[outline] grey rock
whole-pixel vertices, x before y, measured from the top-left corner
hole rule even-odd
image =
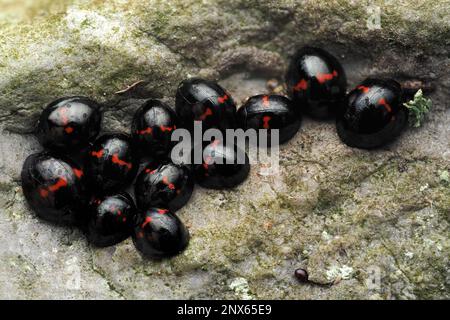
[[[450,86],[450,36],[449,1],[424,1],[419,9],[415,3],[385,1],[380,7],[381,27],[370,29],[372,7],[357,1],[193,1],[140,1],[114,0],[102,5],[74,0],[58,3],[42,0],[27,5],[0,0],[0,18],[0,147],[0,299],[105,298],[123,299],[200,298],[298,299],[302,298],[381,299],[449,298],[449,238],[450,186],[439,178],[440,172],[450,169],[450,112],[448,105]],[[82,94],[98,99],[105,107],[104,129],[128,132],[133,113],[146,98],[160,98],[173,106],[176,83],[189,76],[200,76],[219,80],[239,102],[251,95],[267,91],[265,82],[273,77],[281,82],[288,57],[299,47],[306,44],[320,46],[331,51],[343,61],[351,87],[369,75],[423,80],[433,85],[433,112],[423,127],[406,131],[395,143],[375,152],[348,148],[339,141],[333,123],[306,120],[296,137],[280,149],[280,175],[259,175],[261,165],[253,165],[249,180],[234,190],[217,192],[197,187],[189,204],[179,212],[180,218],[189,226],[192,238],[189,248],[176,258],[159,262],[144,260],[135,250],[130,239],[114,247],[101,249],[91,247],[79,231],[49,225],[36,219],[26,204],[20,186],[20,169],[27,155],[41,149],[32,134],[37,117],[46,104],[60,96]],[[297,283],[292,273],[299,267],[306,268],[312,280],[320,282],[334,281],[329,288]],[[246,283],[244,296],[231,288],[236,281]],[[116,93],[139,81],[137,85],[123,93]]]

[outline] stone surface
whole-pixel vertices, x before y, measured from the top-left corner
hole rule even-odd
[[[356,1],[223,1],[217,0],[195,1],[101,1],[0,0],[0,262],[0,298],[98,298],[137,299],[182,298],[301,299],[305,298],[342,299],[362,298],[383,299],[450,298],[449,253],[450,186],[441,173],[450,170],[450,110],[448,106],[450,87],[450,1],[377,1],[379,7]],[[365,151],[348,148],[338,140],[333,122],[318,122],[306,119],[296,137],[280,149],[280,175],[265,176],[258,173],[262,167],[254,165],[248,180],[233,191],[212,191],[197,187],[189,204],[178,213],[189,227],[192,237],[190,246],[182,255],[161,262],[145,261],[136,252],[130,239],[112,248],[98,249],[89,246],[79,230],[54,227],[37,220],[26,206],[19,184],[21,166],[26,156],[40,148],[32,134],[36,118],[46,103],[60,96],[78,94],[88,95],[106,104],[104,126],[109,130],[128,131],[132,114],[145,98],[161,98],[173,105],[176,84],[185,77],[197,75],[218,80],[240,101],[248,96],[266,91],[266,81],[274,77],[281,81],[288,56],[305,43],[327,48],[342,60],[352,86],[369,75],[421,80],[433,85],[434,112],[422,128],[408,130],[394,143],[380,150]],[[334,282],[330,287],[299,284],[293,276],[294,269],[307,268],[311,280],[318,282]],[[370,28],[376,20],[370,14],[381,12],[381,28]],[[127,93],[114,94],[138,81]]]

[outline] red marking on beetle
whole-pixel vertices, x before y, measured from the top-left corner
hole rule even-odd
[[[55,184],[48,187],[48,190],[54,192],[58,190],[63,187],[66,187],[67,185],[67,181],[63,178],[59,178],[57,182]]]
[[[325,74],[319,73],[316,75],[316,79],[317,79],[320,84],[321,82],[321,84],[325,82],[333,79],[333,78],[338,76],[338,74],[336,70],[335,70],[331,73],[327,73]]]
[[[126,217],[123,217],[122,221],[125,222],[126,222],[127,218],[126,220]]]
[[[151,217],[146,217],[145,220],[141,226],[141,228],[144,228],[147,224],[151,223],[152,219]]]
[[[213,114],[211,109],[209,108],[207,108],[203,114],[199,116],[199,120],[203,120],[202,121],[206,119],[206,117],[211,116]]]
[[[41,189],[40,192],[40,196],[44,198],[48,196],[48,191],[44,189]]]
[[[308,84],[306,80],[305,79],[301,79],[293,88],[294,91],[306,90],[308,86]]]
[[[269,122],[271,119],[271,117],[269,116],[264,116],[263,119],[263,128],[268,129],[270,128]]]
[[[174,184],[169,182],[167,176],[164,176],[162,180],[163,183],[169,187],[169,189],[174,190],[175,188]]]
[[[96,157],[100,159],[103,156],[104,150],[102,149],[98,151],[93,151],[92,150],[91,155]]]
[[[59,178],[57,182],[54,184],[48,187],[47,190],[43,189],[40,190],[40,193],[41,197],[47,197],[49,193],[50,192],[54,192],[62,188],[67,186],[67,181],[63,178]]]
[[[269,107],[270,103],[269,102],[269,96],[265,95],[262,97],[262,102],[264,107]]]
[[[171,132],[171,131],[176,129],[176,128],[175,124],[173,127],[169,126],[165,126],[161,125],[160,128],[161,131],[164,132],[166,131]]]
[[[152,132],[152,128],[150,127],[147,128],[143,130],[137,130],[137,134],[143,135],[146,134],[150,134],[151,136]]]
[[[227,94],[224,95],[219,97],[218,98],[218,102],[221,104],[228,100],[228,98],[229,98]]]
[[[118,154],[114,154],[112,157],[112,162],[121,166],[125,166],[129,169],[131,169],[132,168],[132,164],[127,162],[120,159],[119,160]]]
[[[168,210],[166,209],[157,209],[157,212],[160,214],[164,214],[168,213]]]
[[[136,234],[137,238],[143,238],[144,237],[144,233],[141,231],[140,231]]]
[[[64,129],[66,133],[70,134],[75,130],[73,128],[69,126],[70,127],[67,127]]]
[[[370,89],[371,88],[361,85],[356,88],[358,89],[364,92],[364,93],[368,93]]]
[[[384,98],[380,98],[378,102],[378,104],[384,106],[386,108],[387,112],[391,113],[392,112],[392,108],[391,107],[386,101]]]
[[[145,172],[149,174],[153,174],[158,170],[156,169],[152,170],[147,168],[146,170],[145,168]]]
[[[77,178],[80,179],[83,175],[84,174],[82,170],[81,169],[73,168],[72,169]]]
[[[118,216],[121,216],[122,215],[122,211],[120,210],[118,210],[117,213]]]

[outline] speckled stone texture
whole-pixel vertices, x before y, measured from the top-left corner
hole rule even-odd
[[[113,0],[105,3],[100,1],[0,0],[0,299],[81,298],[155,299],[164,298],[313,299],[389,299],[450,298],[449,254],[450,182],[450,114],[449,103],[450,81],[450,2],[429,0],[407,1],[374,1],[370,6],[364,1],[294,1],[194,0],[150,1]],[[104,128],[128,132],[132,114],[146,98],[160,98],[172,105],[177,83],[190,75],[219,80],[240,103],[246,96],[267,92],[266,81],[272,78],[282,80],[288,57],[299,47],[306,44],[320,46],[334,53],[343,63],[352,87],[367,76],[389,76],[400,80],[417,79],[433,87],[433,110],[424,126],[406,131],[395,143],[378,150],[366,151],[349,148],[339,141],[333,122],[319,122],[306,119],[296,137],[280,149],[280,175],[265,176],[260,174],[260,166],[254,165],[247,181],[233,191],[213,191],[197,187],[189,204],[177,213],[189,227],[192,238],[189,248],[178,257],[160,262],[144,261],[135,250],[130,239],[114,247],[101,249],[91,248],[78,230],[56,227],[39,221],[26,206],[19,182],[20,169],[26,156],[40,148],[32,134],[37,117],[47,103],[60,96],[84,94],[105,103]],[[326,287],[298,283],[293,275],[295,268],[306,268],[313,281],[334,283]],[[380,10],[380,29],[372,15]],[[115,94],[136,82],[140,82],[125,93]]]

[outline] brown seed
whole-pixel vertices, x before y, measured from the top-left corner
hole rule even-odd
[[[305,269],[299,268],[300,269],[296,269],[294,273],[295,276],[300,283],[304,283],[308,282],[308,273]]]

